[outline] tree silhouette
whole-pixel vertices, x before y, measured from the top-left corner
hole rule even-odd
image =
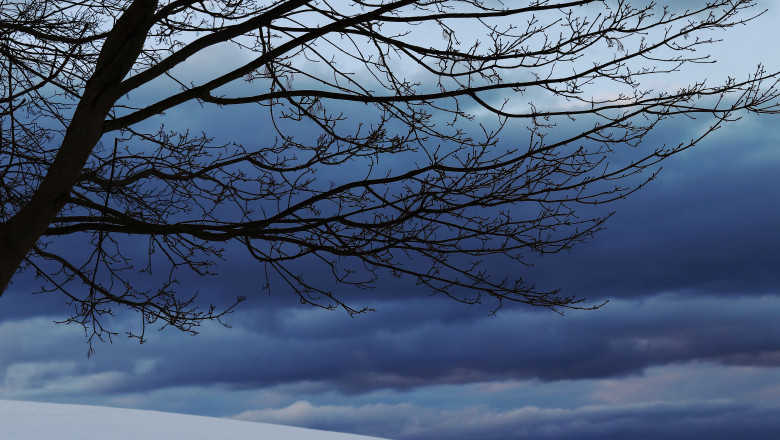
[[[592,236],[610,214],[578,216],[580,206],[622,199],[654,177],[660,161],[693,145],[724,123],[746,112],[769,113],[777,111],[777,75],[758,66],[754,73],[715,84],[663,85],[664,79],[692,64],[713,62],[702,50],[724,31],[758,16],[754,0],[716,0],[686,3],[685,7],[615,0],[497,2],[484,0],[327,1],[323,0],[140,0],[78,1],[0,1],[2,139],[0,162],[0,292],[19,270],[33,270],[75,307],[68,321],[82,324],[93,336],[114,335],[99,319],[117,306],[139,311],[145,324],[158,323],[193,332],[201,321],[219,318],[232,309],[199,308],[192,293],[174,291],[176,274],[183,269],[207,276],[220,258],[255,258],[270,290],[294,292],[304,303],[356,313],[363,311],[334,294],[333,283],[368,288],[386,276],[409,277],[429,291],[471,304],[488,297],[560,310],[592,307],[580,299],[538,289],[521,277],[503,278],[489,268],[502,257],[522,267],[531,255],[559,252]],[[176,126],[164,112],[194,103],[211,112],[225,106],[241,106],[245,118],[258,121],[252,142],[224,142]],[[678,115],[701,118],[707,125],[695,136],[673,145],[654,145],[644,138],[665,120]],[[145,290],[137,280],[162,262],[167,264],[159,286]],[[313,278],[294,267],[301,260],[320,268]],[[138,251],[138,239],[145,243],[143,264],[127,256]],[[233,54],[229,62],[208,63],[216,53]]]

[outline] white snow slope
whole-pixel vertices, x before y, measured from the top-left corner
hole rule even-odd
[[[205,440],[383,440],[376,437],[372,437],[244,421],[160,412],[79,405],[0,400],[0,440]]]

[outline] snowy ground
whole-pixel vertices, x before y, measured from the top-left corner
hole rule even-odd
[[[130,440],[153,439],[178,440],[213,440],[218,439],[247,440],[382,440],[378,438],[261,423],[159,412],[91,406],[42,403],[0,400],[0,437],[4,440]]]

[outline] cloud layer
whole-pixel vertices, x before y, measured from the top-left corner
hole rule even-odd
[[[610,206],[590,208],[601,213],[618,210],[600,234],[571,253],[536,259],[534,267],[494,266],[498,274],[523,275],[543,289],[563,288],[563,293],[585,297],[593,304],[611,300],[599,311],[556,313],[516,305],[503,308],[491,317],[492,303],[468,307],[392,279],[382,283],[374,292],[344,292],[356,306],[373,306],[377,311],[353,318],[341,313],[301,307],[293,296],[259,294],[257,269],[249,261],[231,260],[221,268],[222,277],[181,281],[200,291],[206,300],[226,301],[245,293],[251,298],[227,320],[233,328],[205,324],[197,338],[167,331],[150,333],[148,345],[120,338],[97,346],[97,356],[87,361],[84,334],[78,327],[51,324],[69,311],[57,296],[27,294],[38,282],[23,275],[0,300],[0,398],[98,404],[222,416],[410,440],[459,439],[600,439],[774,439],[780,431],[780,269],[780,151],[775,118],[747,119],[717,132],[709,141],[668,161],[658,180],[626,200]],[[692,136],[699,121],[675,124],[651,142],[669,142]],[[119,312],[109,325],[119,329],[139,329],[138,317]]]

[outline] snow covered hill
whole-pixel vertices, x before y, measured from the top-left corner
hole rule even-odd
[[[217,440],[221,439],[238,440],[382,440],[375,437],[371,437],[261,423],[159,412],[79,405],[42,403],[0,400],[0,440],[141,440],[154,439],[177,440]]]

